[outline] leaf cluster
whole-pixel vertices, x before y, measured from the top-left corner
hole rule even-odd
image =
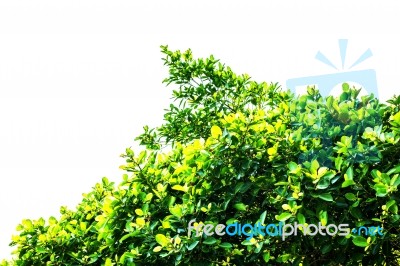
[[[13,236],[11,245],[16,246],[14,262],[4,262],[0,265],[257,265],[276,265],[394,265],[399,263],[399,229],[400,217],[398,213],[400,174],[400,97],[394,97],[385,105],[371,95],[359,97],[359,91],[343,83],[343,93],[338,97],[322,97],[316,89],[310,87],[306,94],[298,97],[274,84],[254,82],[248,75],[238,75],[213,57],[205,59],[193,59],[191,51],[171,51],[162,45],[165,65],[169,68],[169,77],[163,81],[176,87],[173,92],[174,102],[165,113],[165,124],[153,129],[145,128],[144,133],[137,138],[145,148],[140,153],[128,148],[122,156],[127,160],[121,168],[126,171],[120,184],[116,185],[105,178],[85,195],[75,211],[62,206],[60,218],[24,220],[17,226],[18,235]],[[347,236],[325,235],[306,236],[299,234],[283,240],[278,237],[258,235],[247,241],[245,236],[196,236],[194,231],[188,233],[188,224],[191,219],[207,224],[256,223],[267,224],[280,222],[310,224],[349,224],[350,229],[365,226],[379,226],[383,228],[383,235],[357,235],[351,231]]]

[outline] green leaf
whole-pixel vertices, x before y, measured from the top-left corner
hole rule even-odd
[[[322,225],[325,226],[327,225],[328,219],[328,215],[327,211],[321,210],[319,213],[319,218],[321,222]]]
[[[395,205],[390,205],[392,206],[388,207],[388,209],[391,213],[396,214],[398,213],[398,208],[397,204],[393,204]]]
[[[297,213],[297,219],[299,222],[299,224],[305,224],[306,222],[305,216],[303,214],[299,213]]]
[[[270,258],[270,253],[268,250],[267,252],[263,254],[263,259],[265,262],[269,262]]]
[[[242,240],[241,244],[246,246],[250,246],[256,244],[250,240],[247,240],[247,239],[243,241]]]
[[[375,169],[374,168],[371,172],[371,174],[373,177],[375,179],[379,181],[381,178],[381,172],[379,170]]]
[[[38,246],[37,248],[36,246],[36,252],[39,253],[45,253],[46,251],[47,250],[43,247]]]
[[[276,215],[275,218],[276,220],[281,221],[285,221],[291,217],[292,215],[291,213],[285,212],[283,213],[279,214],[281,215]]]
[[[381,175],[383,183],[387,185],[390,185],[390,178],[386,173],[382,173]]]
[[[190,251],[192,250],[198,245],[199,241],[195,241],[186,248]]]
[[[376,196],[379,197],[385,197],[387,194],[387,190],[385,185],[381,184],[377,184],[373,186],[375,187],[374,188],[376,192]]]
[[[355,185],[355,182],[352,180],[347,180],[342,183],[342,188],[345,188],[352,185]]]
[[[146,158],[147,152],[148,151],[145,150],[141,151],[138,157],[137,162],[139,164],[143,163],[144,159]]]
[[[396,122],[399,126],[400,124],[400,112],[396,113],[394,116],[393,114],[393,118],[392,118],[394,122]]]
[[[347,170],[345,174],[345,178],[346,182],[348,180],[353,180],[354,174],[353,168],[351,165]]]
[[[263,224],[264,224],[266,216],[266,213],[268,212],[265,211],[261,214],[260,219],[260,223]]]
[[[397,166],[391,169],[387,172],[387,175],[390,175],[394,173],[400,173],[400,165],[397,165]]]
[[[343,83],[342,86],[343,91],[345,92],[349,92],[350,91],[350,87],[348,83]]]
[[[358,198],[352,193],[346,193],[345,195],[346,199],[348,199],[350,201],[354,201]]]
[[[400,176],[397,174],[395,175],[391,178],[390,185],[395,187],[396,189],[397,187],[400,183]]]
[[[238,182],[240,183],[237,183],[234,190],[235,192],[233,193],[237,194],[244,185],[244,183],[242,182]]]
[[[323,193],[318,195],[319,198],[324,200],[327,201],[333,201],[333,198],[331,194],[329,193]]]
[[[215,238],[211,237],[207,237],[203,242],[203,244],[212,245],[216,243],[217,241]]]
[[[277,262],[287,262],[291,257],[291,255],[289,254],[281,254],[283,255],[279,255],[277,259]]]
[[[326,244],[328,245],[324,245],[321,249],[321,253],[323,254],[326,254],[330,251],[332,250],[332,245],[330,244]]]
[[[288,169],[292,172],[296,171],[298,169],[298,165],[297,164],[293,162],[289,162],[288,165]]]
[[[139,231],[132,231],[134,232],[125,235],[120,238],[119,241],[121,243],[130,237],[131,237],[135,236],[139,234]]]
[[[313,160],[311,163],[311,167],[310,170],[312,174],[317,173],[318,167],[319,169],[319,164],[317,160]]]
[[[364,247],[368,246],[367,238],[366,240],[365,238],[361,236],[357,236],[352,239],[353,244],[354,244],[359,247]]]
[[[359,208],[353,207],[351,207],[350,210],[350,214],[354,217],[358,219],[362,219],[363,217],[362,218],[362,213]]]
[[[392,199],[393,200],[390,200],[385,204],[388,209],[393,205],[397,204],[396,203],[396,200]]]
[[[328,179],[326,178],[322,178],[318,183],[316,187],[318,189],[325,189],[329,187],[330,183]]]
[[[343,158],[339,156],[339,158],[338,156],[335,160],[335,167],[339,172],[341,169],[341,167],[343,162]]]
[[[228,249],[233,247],[231,243],[226,242],[222,242],[224,243],[219,244],[219,247],[226,248]]]
[[[285,181],[281,181],[274,184],[276,186],[286,186],[290,183]]]
[[[240,211],[245,211],[246,209],[246,205],[242,203],[236,203],[235,205],[234,203],[234,208]]]

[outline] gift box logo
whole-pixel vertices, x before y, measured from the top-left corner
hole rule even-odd
[[[366,70],[348,71],[323,75],[302,77],[298,78],[288,79],[286,83],[288,89],[292,90],[296,94],[296,87],[302,86],[315,85],[323,96],[328,96],[336,85],[348,82],[354,82],[361,85],[367,92],[369,94],[373,93],[375,97],[378,97],[378,90],[375,70],[371,69]],[[346,39],[338,39],[342,66],[342,70],[345,69],[345,64],[348,40]],[[372,56],[372,51],[368,49],[347,69],[349,70]],[[315,58],[321,62],[337,70],[339,70],[324,54],[318,51]]]

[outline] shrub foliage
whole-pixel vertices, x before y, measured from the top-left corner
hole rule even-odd
[[[400,97],[394,97],[384,105],[372,95],[359,97],[360,91],[345,84],[339,97],[322,97],[316,89],[310,87],[305,95],[295,96],[289,91],[283,91],[277,84],[253,82],[248,75],[238,75],[212,56],[205,59],[193,59],[191,51],[170,51],[167,46],[162,46],[164,64],[169,68],[169,77],[163,81],[174,86],[173,97],[174,101],[166,111],[164,124],[156,128],[144,127],[144,133],[137,137],[143,148],[140,152],[127,148],[123,155],[127,163],[120,167],[126,171],[120,184],[116,185],[105,178],[86,194],[74,211],[62,206],[60,216],[47,219],[23,220],[17,227],[18,234],[13,236],[11,245],[16,246],[14,262],[4,262],[0,265],[166,265],[360,265],[397,265],[399,256],[399,216],[398,211],[400,175]],[[291,236],[283,240],[279,237],[257,235],[247,241],[245,236],[188,235],[188,222],[193,219],[204,224],[259,223],[348,224],[351,229],[363,226],[379,226],[383,228],[383,235],[357,235],[351,231],[347,236],[333,235]]]

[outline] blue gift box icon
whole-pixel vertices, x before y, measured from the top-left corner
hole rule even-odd
[[[288,79],[286,83],[287,88],[291,90],[295,93],[297,87],[301,86],[314,85],[318,88],[322,96],[328,96],[334,87],[339,84],[346,82],[354,82],[362,86],[369,94],[373,93],[375,97],[378,97],[378,92],[376,74],[375,70],[371,69],[366,70],[350,71],[337,73],[313,76],[302,77],[298,78]],[[342,69],[344,68],[348,39],[339,39],[339,45],[342,62]],[[367,49],[359,58],[356,62],[351,65],[349,69],[359,64],[372,56],[371,50]],[[338,69],[335,65],[320,52],[317,52],[316,59],[331,67]]]

